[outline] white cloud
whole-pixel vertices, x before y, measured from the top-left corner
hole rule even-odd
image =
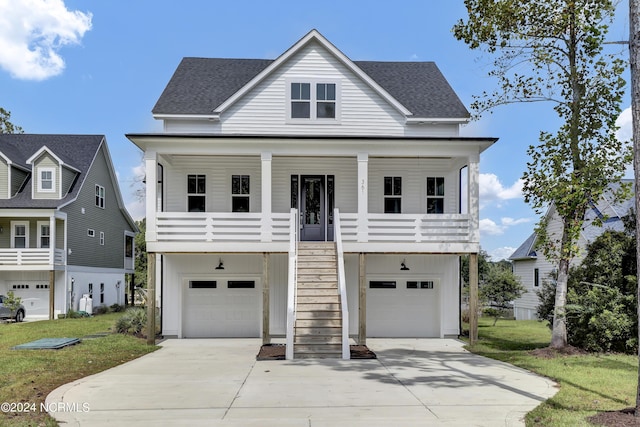
[[[492,220],[487,218],[481,219],[479,223],[480,229],[481,234],[488,235],[502,235],[511,227],[521,224],[530,222],[530,218],[525,218],[515,219],[508,217],[502,217],[499,224]]]
[[[616,133],[617,138],[622,141],[630,141],[632,138],[632,114],[631,107],[624,109],[616,121],[616,125],[620,127]]]
[[[482,206],[495,201],[499,202],[512,199],[522,198],[523,180],[519,179],[509,187],[504,187],[497,176],[494,174],[486,173],[484,174],[480,174],[479,179],[480,202]]]
[[[64,60],[59,54],[60,48],[66,45],[79,44],[81,39],[87,31],[91,29],[92,14],[67,10],[63,0],[0,0],[0,67],[8,72],[15,78],[27,80],[43,80],[61,73],[65,66]]]
[[[506,246],[504,247],[497,248],[489,252],[488,253],[491,259],[491,261],[497,262],[502,260],[507,259],[513,254],[516,249],[516,248]]]

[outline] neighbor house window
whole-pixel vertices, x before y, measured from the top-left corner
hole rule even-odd
[[[535,287],[539,287],[539,270],[540,269],[536,268],[534,270],[534,285]]]
[[[384,213],[401,213],[402,177],[384,177]]]
[[[100,245],[104,245],[105,243],[105,234],[104,232],[100,232],[99,237],[100,241]]]
[[[205,212],[206,176],[202,175],[189,174],[187,181],[187,205],[188,212]]]
[[[249,212],[250,208],[250,177],[247,175],[232,175],[232,212]]]
[[[101,283],[100,286],[100,304],[104,304],[104,294],[105,288],[104,283]]]
[[[337,116],[337,101],[338,85],[335,83],[319,82],[291,82],[289,87],[290,93],[290,119],[309,119],[313,120],[318,119],[335,119]]]
[[[100,208],[104,209],[105,207],[105,189],[104,187],[97,184],[96,183],[95,190],[95,205]]]
[[[39,170],[38,191],[43,192],[55,192],[54,183],[55,173],[55,169],[51,168],[41,168]]]
[[[88,229],[87,232],[87,236],[90,237],[95,237],[95,230],[93,229]]]
[[[445,196],[444,177],[427,177],[427,213],[438,214],[444,213],[444,194]]]
[[[28,248],[29,236],[29,222],[12,222],[11,229],[12,234],[11,239],[12,248]]]
[[[133,256],[134,246],[134,237],[132,236],[125,236],[125,257],[130,258],[134,257]]]
[[[50,248],[50,236],[51,228],[49,222],[38,222],[38,244],[40,248]]]

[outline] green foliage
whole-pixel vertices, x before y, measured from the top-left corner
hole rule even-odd
[[[6,134],[23,133],[23,129],[20,127],[13,124],[10,120],[11,116],[10,112],[0,107],[0,134]]]
[[[607,230],[590,245],[584,260],[578,267],[571,269],[567,298],[567,317],[568,343],[592,352],[607,352],[611,351],[631,353],[637,351],[637,335],[635,237],[632,229],[624,232]],[[553,317],[553,303],[555,296],[555,288],[552,283],[544,282],[538,294],[541,302],[537,310],[539,318],[551,321]]]
[[[10,309],[12,314],[15,315],[17,311],[20,307],[22,300],[20,297],[15,296],[14,292],[10,290],[7,294],[4,299],[4,304],[6,308]]]
[[[540,215],[551,205],[563,222],[561,233],[549,235],[544,219],[537,226],[538,243],[548,258],[559,262],[552,345],[560,347],[566,344],[565,305],[569,261],[576,255],[577,243],[589,203],[600,198],[609,183],[619,181],[632,158],[629,144],[618,140],[615,134],[617,127],[615,123],[620,113],[625,84],[623,77],[625,63],[618,55],[604,53],[604,42],[615,11],[615,4],[610,0],[538,0],[523,2],[507,0],[464,0],[469,19],[460,21],[452,28],[456,38],[465,42],[472,49],[485,50],[494,61],[489,75],[498,80],[498,89],[477,98],[472,107],[478,114],[504,104],[547,101],[551,103],[562,124],[556,132],[541,131],[538,145],[528,147],[530,159],[523,177],[525,202],[529,202]],[[618,195],[622,197],[628,188],[622,186]]]
[[[135,308],[130,308],[125,311],[124,315],[117,319],[112,329],[115,332],[124,334],[137,335],[141,334],[146,324],[147,318],[146,310],[139,307],[133,307]]]
[[[109,312],[111,312],[116,313],[124,311],[126,307],[124,305],[116,304],[111,304],[113,305],[109,306]]]
[[[499,317],[504,316],[507,310],[511,308],[511,302],[520,297],[526,292],[526,288],[522,285],[517,277],[513,274],[510,264],[499,263],[497,264],[491,264],[487,274],[480,287],[479,292],[482,300],[491,305],[493,314],[487,314],[486,310],[484,314],[494,317],[494,326]]]
[[[479,278],[484,277],[487,273],[489,269],[490,259],[488,254],[485,250],[481,250],[478,254],[478,274]],[[469,281],[469,255],[461,256],[461,274],[464,285],[468,287]]]
[[[146,239],[146,219],[144,218],[141,220],[136,222],[139,232],[134,238],[136,250],[135,255],[134,280],[136,287],[147,287],[147,262]]]

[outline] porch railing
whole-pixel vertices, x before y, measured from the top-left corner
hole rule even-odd
[[[27,248],[19,249],[13,248],[11,249],[0,249],[0,265],[13,265],[17,266],[22,265],[64,265],[66,261],[64,249],[54,249],[53,258],[51,256],[51,249],[45,248]]]
[[[471,241],[470,216],[465,214],[375,214],[371,213],[366,216],[366,225],[364,230],[360,229],[359,215],[355,213],[341,213],[340,217],[343,241],[348,242],[362,241],[367,242],[403,242],[412,243],[435,242],[446,242],[451,243]]]
[[[295,333],[294,328],[296,319],[297,289],[297,262],[298,240],[298,213],[297,209],[291,209],[289,222],[290,226],[289,244],[288,275],[287,322],[286,327],[286,352],[285,356],[288,361],[294,359],[294,339]]]
[[[344,253],[342,245],[341,228],[340,216],[338,208],[334,208],[334,237],[336,245],[338,278],[338,287],[341,301],[342,319],[342,359],[350,359],[349,330],[349,315],[346,288],[346,277],[344,267]]]
[[[221,212],[203,213],[169,212],[158,212],[156,216],[157,241],[183,241],[192,242],[231,241],[264,241],[266,236],[271,236],[271,241],[287,241],[289,237],[289,214],[283,213],[272,213],[269,230],[264,230],[263,213],[225,213]]]

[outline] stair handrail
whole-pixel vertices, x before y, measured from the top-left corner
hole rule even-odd
[[[344,267],[344,256],[340,226],[339,208],[334,208],[334,239],[336,244],[338,279],[338,286],[341,300],[342,320],[342,359],[350,359],[349,328],[349,317],[347,297],[346,286],[346,279]]]
[[[285,356],[287,360],[294,360],[294,327],[296,318],[297,300],[297,263],[298,241],[299,222],[297,209],[292,208],[290,214],[290,235],[288,271],[287,315],[286,336],[286,352]]]

